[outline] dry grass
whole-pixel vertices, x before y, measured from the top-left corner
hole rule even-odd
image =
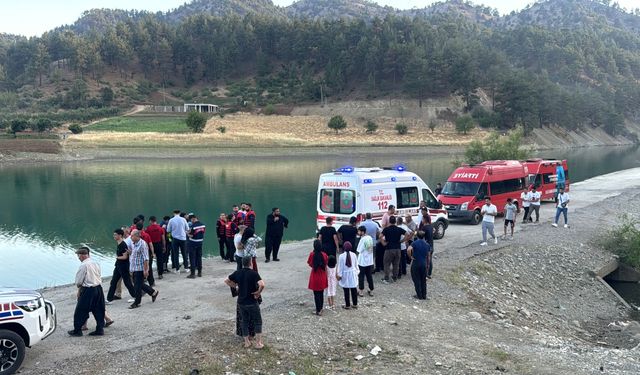
[[[68,143],[78,146],[135,146],[139,147],[163,145],[185,145],[235,147],[257,146],[261,147],[304,146],[369,146],[440,145],[463,146],[475,139],[484,138],[488,133],[480,129],[475,129],[467,135],[457,134],[452,124],[439,125],[432,134],[425,121],[416,119],[406,119],[402,121],[409,127],[409,134],[399,135],[394,128],[400,120],[392,118],[378,118],[374,121],[380,126],[375,134],[366,134],[364,129],[365,119],[346,118],[348,127],[337,134],[326,126],[330,117],[320,116],[266,116],[241,113],[226,116],[223,118],[215,117],[209,120],[203,134],[124,133],[120,132],[87,132],[69,137]],[[218,127],[226,127],[225,134],[218,131]]]

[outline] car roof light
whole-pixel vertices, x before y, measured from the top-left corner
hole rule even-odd
[[[365,179],[364,178],[363,183],[368,184],[373,182],[372,179]]]

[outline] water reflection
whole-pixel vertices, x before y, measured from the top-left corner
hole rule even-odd
[[[0,257],[2,261],[2,268],[0,272],[0,285],[12,287],[24,287],[37,288],[72,283],[74,282],[75,273],[80,263],[75,253],[75,247],[61,239],[54,237],[47,241],[40,239],[38,235],[24,233],[17,229],[0,228],[0,241],[3,245],[0,249]],[[96,253],[92,253],[92,258],[101,265],[103,272],[111,272],[114,263],[112,258]]]
[[[217,254],[217,242],[215,238],[215,222],[220,212],[229,212],[232,204],[244,201],[252,203],[257,214],[257,233],[264,233],[266,215],[277,205],[291,221],[284,240],[299,240],[312,237],[315,229],[315,194],[319,174],[343,166],[392,166],[400,162],[417,173],[431,186],[446,179],[453,169],[451,155],[422,155],[418,149],[376,149],[377,155],[328,155],[319,157],[303,156],[229,159],[159,160],[69,163],[63,164],[1,167],[0,194],[5,197],[0,215],[0,256],[11,260],[10,268],[3,260],[0,271],[0,285],[16,284],[33,287],[71,282],[78,262],[72,251],[77,244],[85,243],[104,257],[112,258],[115,248],[112,238],[112,230],[129,223],[136,214],[166,216],[175,208],[196,212],[208,227],[204,248],[206,255]],[[640,165],[640,154],[637,148],[594,148],[596,149],[544,151],[540,156],[569,159],[571,179],[575,182],[597,175]],[[27,261],[16,257],[16,246],[21,248],[19,254],[32,254]],[[111,272],[111,264],[102,269],[104,274]]]

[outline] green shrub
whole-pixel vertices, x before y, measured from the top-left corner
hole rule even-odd
[[[374,122],[372,120],[368,120],[366,124],[364,126],[365,129],[367,134],[371,134],[376,132],[378,128],[378,125]]]
[[[220,126],[216,128],[220,133],[224,134],[226,131],[226,127],[224,126]]]
[[[187,117],[186,121],[186,125],[195,133],[202,133],[206,125],[207,119],[202,113],[196,112],[190,112]]]
[[[630,218],[625,214],[623,216],[621,225],[608,231],[603,237],[601,241],[601,245],[620,257],[620,261],[640,271],[640,231],[638,228],[638,221]]]
[[[469,116],[460,116],[462,117],[458,117],[455,121],[455,127],[457,132],[466,135],[468,131],[472,130],[474,128],[475,124],[473,118]]]
[[[14,134],[18,132],[21,132],[27,129],[30,125],[29,121],[25,119],[19,118],[15,118],[17,119],[13,119],[10,123],[10,133]]]
[[[70,131],[74,134],[79,134],[83,132],[83,128],[78,124],[72,124],[68,126],[69,131]]]
[[[520,160],[528,158],[531,153],[531,149],[520,147],[523,135],[522,128],[512,132],[507,137],[502,137],[497,133],[492,133],[486,140],[474,140],[468,145],[465,151],[465,162],[472,164],[476,164],[486,160]]]
[[[347,124],[343,117],[339,115],[335,116],[334,116],[329,120],[328,125],[329,128],[335,130],[336,134],[338,134],[338,131],[346,128]]]
[[[267,115],[272,115],[276,113],[276,110],[273,104],[268,104],[263,110],[262,112],[263,114],[269,116]]]
[[[408,132],[408,127],[406,124],[402,123],[398,123],[397,125],[396,123],[395,130],[401,135],[406,135]]]
[[[431,133],[433,133],[435,128],[436,128],[437,124],[437,122],[435,120],[431,120],[428,125],[428,126],[431,131]]]
[[[38,118],[33,124],[32,128],[37,131],[42,132],[47,131],[54,127],[54,125],[52,121],[48,118]]]

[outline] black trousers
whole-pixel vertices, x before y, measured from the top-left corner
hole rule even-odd
[[[365,276],[367,281],[370,292],[374,290],[374,286],[372,272],[374,265],[369,265],[371,266],[360,266],[360,272],[358,275],[359,284],[359,288],[360,290],[364,290],[364,286]]]
[[[383,271],[384,267],[384,254],[385,248],[382,244],[382,243],[378,242],[376,245],[375,250],[375,272],[378,272]]]
[[[242,268],[242,257],[236,256],[234,255],[236,263],[237,263],[237,269],[239,272]]]
[[[188,250],[189,248],[189,258],[191,262],[191,266],[190,270],[192,275],[195,274],[196,268],[198,272],[202,272],[202,250],[203,242],[197,242],[189,241]]]
[[[158,274],[159,275],[163,275],[166,253],[165,255],[164,249],[161,242],[153,243],[153,244],[154,248],[154,251],[156,259],[156,266]],[[150,275],[152,272],[152,265],[150,261]]]
[[[234,259],[234,255],[235,251],[236,251],[233,237],[228,237],[225,239],[226,249],[226,254],[225,259],[231,261]]]
[[[89,319],[89,313],[93,314],[96,321],[96,332],[102,332],[105,324],[105,302],[102,287],[99,285],[95,287],[80,287],[79,294],[74,314],[74,331],[81,332],[82,325]]]
[[[109,289],[106,298],[108,302],[113,300],[117,284],[121,278],[123,282],[129,293],[133,297],[135,297],[135,292],[134,287],[132,283],[131,278],[129,271],[129,264],[123,265],[117,265],[114,269],[113,275],[111,280]]]
[[[282,236],[267,235],[265,241],[265,256],[266,260],[270,260],[273,253],[273,259],[278,259],[278,254],[282,239]]]
[[[398,278],[402,275],[406,275],[407,273],[407,250],[405,249],[406,250],[401,250],[401,255],[400,260]]]
[[[314,300],[315,304],[316,312],[318,312],[322,311],[323,307],[324,295],[323,297],[324,291],[313,291],[314,296]]]
[[[428,253],[427,260],[428,264],[427,269],[427,276],[430,277],[431,277],[433,268],[433,249],[432,251]]]
[[[348,307],[351,305],[350,300],[350,296],[351,298],[354,306],[357,306],[358,300],[357,302],[358,295],[357,288],[343,288],[345,301],[345,305]]]
[[[141,304],[142,293],[143,291],[151,296],[156,292],[153,288],[146,284],[145,285],[144,273],[142,270],[133,272],[135,299],[134,304]]]
[[[153,268],[152,268],[154,256],[152,255],[150,251],[149,252],[149,263],[148,261],[149,267],[149,273],[147,279],[147,281],[151,287],[152,286],[155,285],[155,280],[153,274]]]
[[[259,305],[258,303],[246,305],[238,304],[240,312],[241,318],[241,326],[243,337],[248,337],[250,332],[249,327],[252,323],[256,334],[262,334],[262,319]]]
[[[226,241],[225,237],[218,237],[219,251],[219,253],[222,259],[225,260],[226,258],[225,249]]]
[[[172,241],[172,250],[171,254],[172,264],[172,268],[178,270],[180,269],[179,258],[180,254],[182,254],[183,263],[186,268],[188,265],[186,251],[186,241],[173,238]]]
[[[524,207],[523,206],[524,210],[523,222],[525,222],[529,220],[529,213],[530,207]]]
[[[427,269],[426,264],[419,264],[414,260],[411,266],[411,274],[416,294],[419,299],[426,299],[427,293],[427,282],[426,284]]]

